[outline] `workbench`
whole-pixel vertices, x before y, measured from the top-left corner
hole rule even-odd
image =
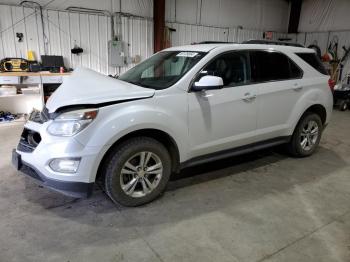
[[[40,91],[36,94],[26,94],[6,95],[0,96],[0,111],[8,111],[12,113],[19,114],[17,113],[25,114],[29,114],[34,108],[40,110],[42,109],[46,101],[51,93],[62,83],[64,79],[70,75],[70,73],[51,73],[47,71],[43,71],[39,72],[0,72],[0,85],[14,86],[17,88],[17,92],[28,87],[38,87]]]

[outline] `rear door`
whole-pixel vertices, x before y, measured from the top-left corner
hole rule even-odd
[[[250,84],[250,75],[249,56],[247,51],[233,51],[221,55],[213,59],[202,71],[195,81],[198,81],[203,75],[214,75],[223,78],[224,86],[222,89],[196,92],[189,92],[188,96],[189,106],[189,132],[193,157],[237,147],[255,142],[257,107],[256,101],[257,91],[255,86]]]
[[[257,108],[258,113],[257,118],[257,132],[258,140],[261,141],[285,135],[290,128],[289,124],[289,119],[296,103],[304,92],[301,80],[303,72],[289,57],[282,53],[274,51],[259,50],[250,52],[251,61],[252,81],[258,87]]]

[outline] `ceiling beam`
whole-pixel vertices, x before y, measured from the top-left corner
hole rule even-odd
[[[298,31],[298,29],[300,17],[301,12],[302,0],[291,0],[291,4],[289,21],[288,28],[288,33],[297,33]]]
[[[154,0],[153,7],[154,30],[154,52],[157,52],[165,48],[164,29],[165,31],[165,0]]]

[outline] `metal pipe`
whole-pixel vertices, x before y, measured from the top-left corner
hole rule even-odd
[[[78,12],[85,13],[96,14],[100,14],[105,15],[110,17],[111,21],[111,37],[112,41],[115,37],[114,22],[114,14],[107,10],[103,10],[97,9],[87,8],[74,6],[70,6],[65,9],[68,11]]]

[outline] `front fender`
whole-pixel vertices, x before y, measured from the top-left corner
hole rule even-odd
[[[97,119],[89,127],[82,131],[77,138],[81,143],[89,147],[103,146],[105,151],[112,145],[122,137],[132,132],[143,129],[156,129],[164,132],[171,136],[176,143],[179,150],[180,160],[181,161],[186,158],[187,146],[188,144],[187,106],[176,105],[176,111],[169,102],[168,106],[157,105],[154,99],[149,99],[145,100],[137,101],[100,108]]]

